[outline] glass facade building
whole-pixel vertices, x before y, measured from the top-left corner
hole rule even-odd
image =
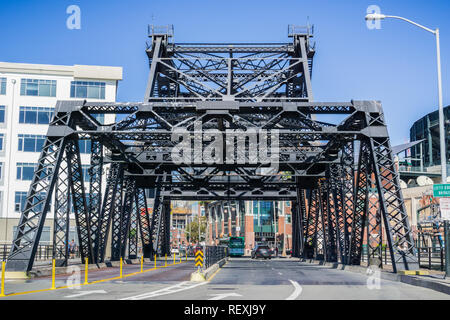
[[[439,125],[439,115],[437,110],[428,114],[415,122],[410,129],[410,141],[412,142],[424,139],[423,143],[417,145],[411,148],[411,154],[412,158],[421,158],[425,167],[435,166],[440,165],[440,148]],[[447,164],[450,159],[449,146],[449,132],[450,110],[450,106],[444,107],[444,117],[446,140],[446,148]],[[419,161],[413,161],[413,166],[419,166]]]
[[[253,229],[255,233],[255,241],[274,241],[275,233],[277,232],[277,228],[274,217],[276,210],[276,202],[272,201],[253,201],[252,205],[253,215]]]

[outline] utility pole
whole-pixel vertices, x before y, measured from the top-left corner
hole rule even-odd
[[[450,273],[450,237],[449,222],[448,220],[444,220],[444,235],[445,255],[445,277],[449,277]]]
[[[273,204],[274,211],[273,209],[274,215],[274,244],[274,249],[276,253],[277,247],[277,236],[276,221],[277,205],[278,202],[274,201]]]
[[[283,247],[282,256],[286,256],[286,222],[286,215],[285,206],[285,202],[282,202],[283,215],[284,219],[282,220],[284,221],[283,226]]]

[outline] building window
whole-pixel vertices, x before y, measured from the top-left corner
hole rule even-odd
[[[90,154],[91,152],[91,141],[89,140],[79,140],[79,143],[80,153],[86,154]]]
[[[45,138],[47,138],[43,135],[29,135],[19,134],[18,137],[19,141],[18,142],[18,151],[29,152],[41,152],[43,148],[45,142]]]
[[[4,134],[0,134],[0,151],[1,151],[5,150],[3,149],[4,147],[4,143],[5,137],[4,139]]]
[[[31,79],[21,79],[21,96],[39,96],[52,97],[56,97],[56,80]]]
[[[0,162],[0,180],[4,179],[3,178],[3,173],[4,163],[2,162]]]
[[[43,226],[42,233],[41,231],[40,241],[38,242],[45,244],[50,244],[50,226]],[[17,229],[17,226],[13,226],[13,234],[15,234]],[[27,225],[24,230],[25,232],[29,230],[29,228]],[[17,195],[17,192],[16,193]]]
[[[86,182],[90,180],[90,176],[89,172],[88,168],[89,170],[90,165],[82,165],[82,171],[83,177],[83,181]]]
[[[19,123],[28,124],[49,124],[53,117],[54,112],[54,108],[38,107],[31,107],[21,106],[20,109],[19,119]]]
[[[1,78],[0,79],[0,95],[5,95],[6,93],[6,79],[7,78],[3,77]]]
[[[74,240],[75,244],[78,245],[78,233],[76,229],[76,227],[70,227],[69,232],[69,241],[72,242],[70,241]]]
[[[71,81],[71,91],[70,98],[82,98],[101,99],[105,99],[105,82],[97,82],[77,81]]]
[[[291,222],[291,215],[289,214],[290,215],[286,215],[286,223],[290,224]]]
[[[94,114],[93,117],[94,118],[101,124],[104,124],[105,122],[105,115],[103,114]]]
[[[21,212],[24,210],[26,201],[27,193],[28,192],[15,192],[15,212]]]
[[[290,207],[291,202],[290,201],[286,201],[285,203],[286,207]]]
[[[31,181],[33,177],[35,169],[37,165],[36,163],[17,163],[17,172],[16,179],[18,180]]]
[[[0,106],[0,123],[5,123],[5,106]]]

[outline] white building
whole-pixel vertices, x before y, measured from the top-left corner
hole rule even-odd
[[[122,67],[89,66],[79,65],[65,66],[0,62],[0,218],[0,243],[11,244],[13,232],[18,223],[34,172],[34,168],[37,164],[47,131],[57,100],[81,100],[109,102],[115,102],[118,83],[122,78]],[[53,209],[47,215],[46,223],[41,238],[41,243],[51,243],[53,228]],[[90,142],[80,143],[82,162],[86,166],[84,172],[86,176],[89,162]],[[109,124],[114,121],[114,115],[100,116],[99,120]],[[71,220],[71,238],[77,239],[75,231],[75,224]]]

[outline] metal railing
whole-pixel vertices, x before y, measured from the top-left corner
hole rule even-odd
[[[35,260],[38,261],[47,260],[51,260],[53,257],[53,245],[38,245],[37,252],[36,250]],[[0,256],[2,259],[2,261],[6,261],[7,258],[11,249],[12,244],[2,244],[4,245],[0,245]],[[63,258],[62,253],[64,251],[64,247],[63,246],[59,246],[57,251],[57,255],[53,258],[57,259],[61,259]],[[80,253],[77,246],[73,255],[74,258],[80,258]]]
[[[148,25],[148,34],[149,36],[158,35],[162,35],[160,34],[167,35],[168,37],[172,37],[174,33],[174,29],[173,25],[166,25],[162,26]]]
[[[381,265],[386,265],[391,264],[391,258],[390,254],[389,249],[386,245],[383,245],[377,249],[378,251],[378,257],[381,258]],[[362,248],[361,257],[361,261],[365,262],[369,262],[369,249],[367,245],[363,245]]]
[[[219,261],[228,256],[228,247],[224,246],[206,246],[205,248],[204,261],[204,269],[208,268]]]
[[[437,270],[444,271],[445,261],[445,253],[443,247],[432,248],[434,247],[418,247],[418,257],[419,267],[426,268],[430,270]]]
[[[310,26],[310,25],[305,26],[295,25],[288,25],[288,37],[291,37],[295,35],[296,34],[305,34],[310,35],[314,34],[314,25]]]

